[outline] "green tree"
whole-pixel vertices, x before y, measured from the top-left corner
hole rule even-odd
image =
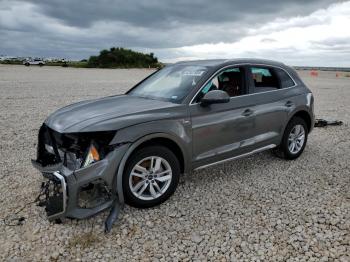
[[[160,67],[161,65],[158,60],[154,55],[154,53],[146,54],[128,49],[123,48],[119,47],[113,47],[108,50],[102,50],[98,56],[91,56],[88,61],[88,67],[113,68],[137,68]]]

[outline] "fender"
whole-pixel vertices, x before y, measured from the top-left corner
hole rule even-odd
[[[175,136],[167,133],[153,133],[144,136],[138,139],[137,141],[133,142],[124,155],[121,161],[120,162],[116,176],[115,182],[116,186],[116,193],[118,194],[119,202],[122,206],[124,203],[124,199],[122,182],[125,165],[127,161],[130,156],[138,146],[145,142],[154,138],[166,138],[171,140],[177,144],[180,148],[182,152],[184,160],[184,173],[188,172],[191,168],[191,162],[187,159],[191,159],[188,157],[188,153],[185,149],[185,146],[180,142],[181,140]]]
[[[301,112],[306,112],[309,116],[311,120],[311,127],[309,131],[309,134],[312,130],[314,125],[314,117],[311,112],[310,108],[306,106],[300,106],[292,110],[288,115],[288,119],[285,124],[283,128],[283,133],[285,129],[290,120],[298,113]]]

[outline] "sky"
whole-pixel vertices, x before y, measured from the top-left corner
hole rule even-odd
[[[286,0],[282,1],[270,0],[251,1],[247,0],[179,0],[175,1],[161,0],[101,0],[97,1],[81,0],[34,0],[30,1],[0,0],[0,55],[48,57],[58,57],[72,59],[81,59],[98,54],[100,50],[112,47],[123,47],[147,53],[152,52],[163,62],[174,62],[182,60],[221,58],[264,58],[276,60],[292,65],[317,66],[343,66],[350,67],[350,1],[312,0]]]

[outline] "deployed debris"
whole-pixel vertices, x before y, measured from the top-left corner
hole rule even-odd
[[[121,207],[118,200],[116,199],[113,203],[112,207],[108,216],[105,222],[105,233],[109,233],[111,230],[112,226],[114,223],[118,218],[120,213]]]
[[[338,126],[343,124],[343,122],[338,120],[328,120],[320,119],[316,119],[314,126],[317,127],[324,127],[329,125]]]

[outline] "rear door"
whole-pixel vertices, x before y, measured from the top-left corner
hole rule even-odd
[[[290,98],[290,88],[296,84],[282,68],[274,67],[273,66],[251,65],[248,70],[249,86],[249,94],[255,105],[253,109],[255,116],[254,143],[256,147],[261,147],[269,145],[277,145],[279,144],[284,131],[284,127],[288,117],[288,110],[294,106]]]

